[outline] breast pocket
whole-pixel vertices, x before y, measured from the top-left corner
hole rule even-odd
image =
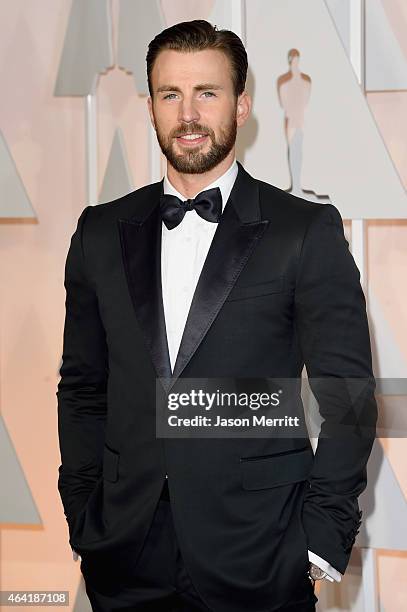
[[[311,471],[314,459],[312,447],[308,446],[304,447],[280,454],[246,457],[242,457],[240,461],[241,477],[242,487],[247,490],[257,490],[271,488],[299,482],[303,481],[307,479]]]
[[[251,298],[260,297],[272,294],[284,292],[285,288],[285,276],[280,276],[265,282],[260,282],[247,285],[239,285],[234,287],[229,294],[226,300],[227,302]]]

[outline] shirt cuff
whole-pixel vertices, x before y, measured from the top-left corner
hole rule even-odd
[[[308,550],[309,561],[313,563],[323,570],[323,571],[327,572],[327,576],[325,578],[332,582],[334,581],[340,582],[342,578],[342,574],[341,574],[326,561],[314,553]]]

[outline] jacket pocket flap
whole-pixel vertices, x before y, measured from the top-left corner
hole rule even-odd
[[[103,465],[103,477],[107,480],[113,482],[117,481],[118,477],[118,467],[120,455],[118,452],[111,449],[106,445],[104,446]]]
[[[306,448],[279,455],[278,454],[261,457],[241,458],[240,463],[242,482],[242,487],[247,490],[256,490],[275,487],[298,482],[306,480],[310,473],[313,465],[314,455],[311,446]]]

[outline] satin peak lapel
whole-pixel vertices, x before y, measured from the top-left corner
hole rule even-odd
[[[244,169],[238,161],[239,170],[228,201],[225,205],[221,219],[216,230],[195,290],[174,367],[172,386],[188,364],[210,328],[260,238],[268,226],[269,220],[261,220],[258,183]]]
[[[129,289],[137,320],[142,331],[158,377],[167,379],[171,377],[171,367],[166,332],[161,283],[161,219],[158,205],[163,183],[154,184],[140,195],[137,201],[137,213],[129,218],[122,218],[118,220],[119,229],[123,260]]]

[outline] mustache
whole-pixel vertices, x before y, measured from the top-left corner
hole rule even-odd
[[[198,124],[194,124],[192,125],[178,128],[172,132],[172,137],[184,136],[183,135],[187,134],[200,133],[207,134],[212,137],[212,130],[206,127],[202,126]]]

